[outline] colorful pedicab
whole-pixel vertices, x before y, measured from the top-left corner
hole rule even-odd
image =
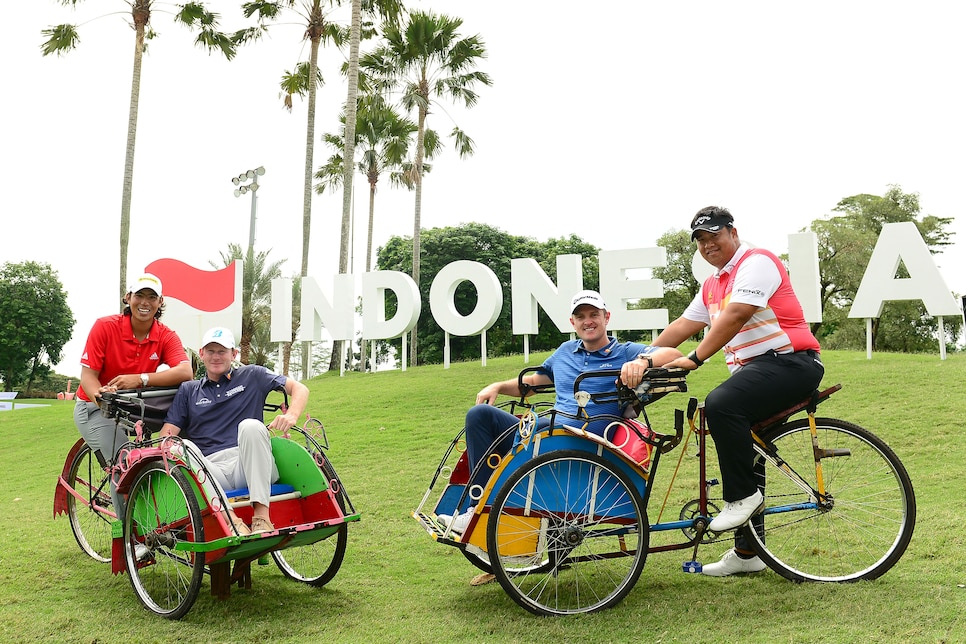
[[[682,567],[685,572],[701,572],[697,547],[732,537],[706,530],[722,501],[709,497],[719,481],[708,476],[706,454],[713,446],[706,429],[703,405],[690,397],[687,412],[675,410],[674,434],[659,434],[650,423],[643,407],[672,392],[687,392],[684,369],[650,369],[634,392],[617,384],[612,392],[589,394],[580,389],[586,378],[608,378],[615,383],[620,371],[588,372],[574,383],[580,413],[572,415],[553,410],[549,401],[528,402],[529,395],[553,393],[552,387],[528,387],[521,378],[533,368],[523,370],[518,378],[524,397],[507,405],[519,417],[514,448],[507,454],[490,453],[486,458],[495,471],[484,485],[469,485],[470,466],[463,446],[463,429],[450,443],[414,516],[437,542],[456,547],[479,569],[493,573],[506,592],[524,608],[538,615],[562,615],[597,611],[617,605],[636,584],[649,552],[694,549]],[[774,571],[791,580],[844,582],[878,578],[898,561],[912,537],[916,514],[915,496],[907,472],[892,450],[875,435],[847,421],[815,417],[816,406],[842,387],[837,384],[754,426],[753,435],[767,506],[744,530],[760,558]],[[693,434],[697,450],[696,480],[682,486],[686,495],[674,520],[649,524],[647,511],[662,456],[683,442],[682,457]],[[603,437],[588,433],[585,406],[589,400],[619,400],[644,415],[640,418],[600,417],[610,421]],[[437,519],[438,515],[455,515],[474,507],[474,516],[462,535]],[[663,514],[682,463],[679,459],[659,512]],[[549,427],[538,429],[537,417],[549,418]],[[791,419],[802,411],[808,417]],[[433,491],[445,479],[442,491]]]
[[[360,519],[325,452],[329,446],[323,425],[312,417],[302,426],[282,433],[272,431],[271,444],[280,478],[272,487],[270,512],[275,531],[240,537],[226,516],[228,506],[247,523],[253,516],[246,489],[221,491],[211,484],[212,477],[175,436],[152,440],[177,389],[145,389],[118,392],[104,397],[101,412],[124,427],[131,438],[107,463],[99,452],[93,452],[81,438],[70,451],[55,491],[54,516],[67,512],[76,541],[87,554],[101,562],[112,562],[113,573],[127,572],[137,597],[146,608],[166,618],[179,619],[188,612],[196,599],[205,573],[210,575],[212,596],[227,598],[234,583],[251,588],[251,563],[271,556],[286,577],[319,587],[332,580],[342,564],[347,541],[347,523]],[[109,489],[112,476],[126,505],[122,517],[114,509]],[[266,403],[265,411],[277,411],[282,405]]]

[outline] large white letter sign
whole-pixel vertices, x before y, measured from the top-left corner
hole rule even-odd
[[[491,327],[498,318],[502,309],[503,295],[502,288],[494,272],[481,263],[467,260],[459,260],[443,267],[434,278],[430,291],[430,307],[434,319],[444,331],[457,336],[470,336],[478,334]],[[454,296],[459,285],[465,281],[469,281],[475,286],[478,298],[476,307],[468,316],[462,316],[455,307]]]
[[[794,291],[802,306],[805,320],[810,323],[821,323],[822,319],[819,266],[817,248],[817,236],[813,231],[788,235],[789,277]]]
[[[660,267],[666,266],[666,249],[662,247],[653,248],[610,251],[600,251],[599,258],[600,292],[608,306],[611,316],[608,328],[613,330],[644,329],[662,329],[668,326],[668,313],[666,309],[628,310],[625,301],[645,298],[661,299],[664,295],[663,281],[658,279],[627,279],[626,270]]]
[[[576,253],[556,256],[557,280],[556,287],[534,258],[516,258],[511,260],[511,309],[512,331],[514,335],[538,334],[538,304],[545,310],[560,332],[567,333],[571,332],[569,304],[574,294],[583,289],[582,266],[582,257]]]
[[[271,318],[270,341],[275,342],[290,342],[292,338],[292,315],[293,307],[292,286],[293,280],[288,278],[277,278],[272,280],[271,287]]]
[[[885,301],[906,300],[922,300],[929,314],[936,317],[960,315],[958,304],[945,283],[918,229],[912,221],[884,224],[849,313],[849,318],[879,318]],[[911,277],[899,279],[895,277],[900,261],[905,265]]]
[[[332,304],[325,297],[315,279],[310,277],[303,277],[301,287],[301,321],[298,339],[302,341],[321,341],[321,328],[324,326],[333,340],[352,340],[354,335],[353,321],[354,313],[354,276],[350,274],[338,274],[333,276],[334,292]]]
[[[396,271],[375,271],[362,274],[362,294],[363,338],[369,340],[397,338],[412,330],[416,325],[420,314],[421,302],[418,286],[409,275]],[[394,292],[397,304],[396,312],[392,319],[386,320],[386,291]]]

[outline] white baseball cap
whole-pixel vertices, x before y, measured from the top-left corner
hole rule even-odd
[[[598,292],[591,290],[583,290],[574,295],[571,301],[571,312],[573,313],[579,306],[587,304],[593,306],[598,309],[606,310],[606,305],[602,297]]]
[[[129,288],[128,293],[136,293],[144,289],[149,289],[155,292],[160,298],[162,295],[162,284],[160,279],[156,276],[149,273],[145,273],[137,278],[137,279]]]
[[[233,334],[229,329],[222,327],[214,327],[205,332],[201,344],[202,348],[211,343],[216,343],[226,348],[231,349],[235,349],[235,340]]]

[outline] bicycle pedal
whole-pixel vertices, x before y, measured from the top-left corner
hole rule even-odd
[[[270,561],[270,559],[268,555],[263,555],[257,559],[257,564],[261,566],[265,566],[269,565]]]
[[[683,572],[687,573],[698,574],[702,573],[703,568],[701,563],[697,561],[687,561],[683,563],[682,568]]]

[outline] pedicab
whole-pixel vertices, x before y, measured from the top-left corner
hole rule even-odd
[[[680,565],[684,573],[701,573],[698,547],[732,538],[731,532],[714,533],[708,528],[722,501],[710,495],[721,486],[708,467],[708,453],[712,448],[703,405],[689,396],[686,410],[674,409],[674,433],[656,431],[644,408],[669,393],[687,392],[686,369],[650,368],[634,391],[620,384],[616,370],[583,373],[573,384],[578,413],[561,413],[543,394],[553,394],[553,386],[528,386],[522,378],[537,368],[526,368],[518,376],[521,398],[503,405],[519,419],[503,436],[514,435],[513,449],[503,455],[493,446],[478,464],[469,464],[464,445],[465,427],[450,442],[413,516],[436,542],[457,548],[472,565],[493,576],[518,605],[535,614],[555,616],[593,612],[616,606],[637,583],[648,553],[690,549],[692,555]],[[813,394],[751,427],[761,490],[766,491],[764,509],[739,529],[766,566],[791,581],[844,582],[876,579],[898,562],[912,538],[916,516],[915,494],[908,473],[890,446],[871,432],[845,420],[815,417],[816,407],[842,387],[838,384]],[[650,524],[647,513],[662,455],[683,444],[679,457],[684,457],[692,435],[697,449],[696,478],[675,488],[681,458],[674,469],[667,490],[687,495],[679,513],[669,520],[661,520],[669,498],[659,507],[657,522]],[[615,402],[630,413],[620,416],[588,416],[588,402]],[[582,384],[591,378],[607,378],[613,387],[601,393],[587,393]],[[472,483],[469,475],[485,463],[494,469],[484,484]],[[601,436],[586,430],[592,421],[607,421]],[[472,515],[464,528],[457,519],[467,510]],[[607,388],[595,385],[585,389],[596,392]],[[652,545],[651,534],[663,536]]]
[[[270,514],[275,530],[242,536],[227,515],[229,508],[247,524],[252,520],[252,510],[247,489],[222,490],[202,464],[178,437],[151,438],[160,428],[176,389],[145,388],[104,395],[100,411],[123,427],[130,438],[109,460],[91,450],[81,438],[70,451],[55,491],[54,514],[68,513],[74,535],[84,552],[100,561],[110,561],[113,574],[127,572],[136,595],[146,609],[166,618],[178,619],[186,615],[196,600],[205,574],[210,576],[212,596],[228,599],[233,585],[251,588],[251,563],[272,558],[285,577],[320,588],[333,579],[343,562],[347,540],[347,524],[361,519],[326,453],[329,447],[326,431],[319,419],[309,417],[303,425],[284,432],[270,430],[272,451],[280,477],[271,489]],[[113,506],[109,486],[112,479],[126,507],[120,516]],[[284,403],[264,405],[266,411],[284,410]]]

